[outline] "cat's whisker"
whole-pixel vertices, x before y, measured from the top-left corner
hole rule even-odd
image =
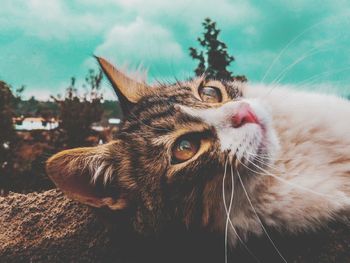
[[[324,82],[324,84],[332,85],[330,87],[325,90],[322,89],[322,85],[320,89],[319,82],[316,80],[311,82],[303,85],[300,85],[299,88],[304,89],[302,88],[306,88],[310,90],[314,90],[316,89],[321,93],[330,93],[332,92],[332,88],[337,86],[338,85],[344,85],[344,86],[348,85],[348,84],[347,80],[343,79],[345,80],[332,80]],[[339,96],[341,96],[340,93]],[[345,95],[347,95],[346,93]]]
[[[247,199],[251,207],[253,212],[257,218],[263,230],[270,242],[272,244],[276,251],[283,261],[287,263],[287,261],[283,256],[268,233],[259,216],[255,208],[252,203],[247,191],[243,183],[243,181],[240,175],[239,170],[237,170],[237,175],[244,192]]]
[[[228,225],[231,220],[230,219],[232,206],[233,202],[234,188],[233,173],[232,168],[232,164],[230,164],[231,170],[231,190],[229,206],[226,212],[227,215],[226,220],[225,230],[226,236],[227,234]],[[228,258],[227,256],[227,235],[226,237],[225,241],[226,253],[226,263]],[[225,209],[226,211],[226,207],[225,205]],[[236,230],[235,232],[237,232]]]
[[[287,158],[286,159],[282,159],[272,158],[271,155],[265,154],[261,154],[257,155],[256,153],[252,153],[247,151],[245,151],[245,153],[252,156],[261,157],[261,159],[264,159],[274,161],[287,161],[291,160]]]
[[[252,154],[246,153],[249,155],[254,157],[254,160],[258,161],[261,165],[265,166],[271,169],[272,169],[276,170],[274,171],[281,174],[287,174],[283,171],[280,171],[277,167],[268,162],[267,162],[260,157],[260,156],[256,154]],[[247,160],[247,162],[251,163],[253,165],[261,171],[262,169],[265,173],[265,171],[262,167],[255,164],[251,161]],[[289,176],[298,176],[301,174],[293,173],[288,173]],[[249,167],[245,166],[247,169],[251,169]],[[268,159],[271,160],[276,160],[274,159]],[[289,160],[291,159],[286,159]],[[277,176],[276,174],[275,176]]]
[[[225,262],[227,262],[228,258],[227,248],[228,232],[228,222],[238,240],[247,251],[256,261],[256,262],[260,262],[260,261],[252,252],[247,246],[239,235],[238,232],[234,226],[231,219],[231,212],[233,203],[234,189],[234,179],[233,174],[234,174],[232,165],[232,161],[230,162],[231,172],[231,193],[229,206],[228,208],[226,202],[225,185],[228,159],[231,157],[227,156],[225,163],[224,169],[224,173],[222,185],[222,192],[225,211],[226,215],[225,236]],[[235,162],[236,168],[238,162],[236,158]]]
[[[247,155],[251,156],[255,159],[258,159],[261,163],[265,165],[269,165],[269,167],[274,167],[271,162],[277,161],[281,161],[286,162],[287,160],[287,162],[292,160],[296,160],[298,158],[292,158],[294,159],[289,158],[281,159],[273,158],[269,156],[265,156],[258,154],[257,154],[246,152]],[[303,159],[303,157],[300,157],[300,159]]]
[[[305,158],[304,156],[300,156],[299,158],[294,157],[292,158],[275,158],[270,156],[272,155],[264,154],[258,154],[246,151],[244,152],[248,155],[250,155],[254,157],[260,158],[261,160],[278,161],[287,161],[298,160],[300,157],[300,159],[304,159]]]
[[[333,197],[329,195],[317,192],[308,188],[298,185],[271,173],[270,172],[255,164],[247,159],[248,162],[252,165],[258,169],[262,172],[263,172],[263,175],[272,177],[279,181],[280,181],[288,185],[299,189],[305,191],[322,197],[327,199],[328,198],[333,199]],[[244,167],[252,172],[260,175],[259,172],[255,171],[247,166],[242,162],[239,163],[244,166]]]
[[[326,20],[322,20],[324,21],[320,21],[312,25],[304,30],[295,37],[288,42],[273,60],[271,64],[269,66],[265,73],[260,81],[260,83],[261,85],[269,74],[273,67],[280,58],[291,45],[301,37],[311,30],[312,30],[317,26],[321,24],[329,22]],[[332,40],[337,38],[335,36],[327,41],[328,42],[323,44],[323,45],[327,44]],[[275,82],[276,78],[275,79],[272,83]],[[278,74],[281,75],[281,74],[282,73]]]
[[[228,221],[229,215],[226,202],[225,185],[227,168],[228,158],[228,156],[227,155],[225,162],[224,168],[224,172],[222,184],[222,196],[225,209],[226,213],[225,233],[224,245],[225,247],[225,263],[229,262],[228,261],[228,249],[227,245],[228,235]]]
[[[323,21],[319,21],[321,22],[316,23],[309,27],[304,30],[295,37],[288,42],[275,58],[270,65],[266,71],[260,82],[261,83],[263,83],[266,78],[275,64],[288,48],[296,41],[301,37],[308,32],[313,29],[320,24],[324,22]]]
[[[278,84],[291,69],[298,64],[307,58],[319,53],[328,51],[330,48],[322,50],[320,50],[320,47],[314,47],[303,54],[298,58],[296,59],[281,72],[275,78],[270,84],[270,85],[274,85]],[[325,45],[324,43],[323,45]]]
[[[229,222],[235,234],[240,242],[249,254],[253,257],[256,262],[260,262],[260,261],[248,247],[244,242],[240,236],[239,236],[237,231],[235,227],[234,227],[230,216],[229,217]],[[233,196],[234,190],[233,192],[234,186],[234,172],[233,167],[231,162],[231,174],[232,192],[232,198]],[[239,161],[236,158],[235,160],[235,166],[237,169]],[[228,214],[230,215],[231,214],[230,211]],[[232,203],[233,199],[233,197],[231,200]]]
[[[270,163],[266,162],[266,161],[259,158],[259,156],[255,156],[255,160],[257,161],[262,165],[268,168],[275,170],[275,172],[282,174],[284,174],[286,173],[280,170],[275,166]],[[293,173],[288,173],[289,176],[298,176],[301,174]],[[263,168],[259,166],[261,168],[259,168],[260,170],[263,169]]]
[[[332,196],[325,194],[320,193],[310,189],[311,188],[302,187],[298,185],[295,185],[292,183],[290,183],[288,180],[289,184],[292,184],[293,184],[293,186],[298,188],[302,188],[302,190],[307,190],[308,192],[312,192],[314,194],[321,195],[322,197],[326,197],[330,199],[330,200],[334,199],[333,196]],[[257,158],[256,160],[263,165],[264,165],[271,169],[275,170],[276,173],[285,174],[286,174],[285,172],[281,171],[280,171],[275,167],[269,164],[265,163]],[[287,174],[290,176],[300,176],[300,174],[290,173]],[[279,181],[282,181],[286,183],[282,178],[275,175],[277,178],[282,179]],[[262,169],[264,168],[259,168]],[[271,176],[273,175],[268,175]]]
[[[280,82],[290,70],[300,63],[306,59],[319,53],[326,52],[330,50],[330,49],[319,50],[319,48],[317,47],[315,48],[314,48],[305,53],[301,56],[295,60],[281,72],[277,76],[271,83],[270,85],[272,86],[270,90],[265,94],[265,97],[269,95],[273,90],[273,89],[277,87]]]
[[[334,74],[339,73],[350,70],[350,66],[346,66],[348,67],[344,67],[327,71],[321,72],[323,73],[316,74],[308,78],[303,80],[304,81],[297,82],[296,85],[301,86],[309,85],[309,84],[314,82],[315,81],[319,80],[321,77],[330,75]]]

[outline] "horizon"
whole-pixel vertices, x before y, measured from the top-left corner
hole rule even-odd
[[[280,84],[308,90],[326,91],[346,97],[350,94],[350,63],[350,41],[349,24],[350,4],[345,1],[325,1],[317,5],[317,11],[312,3],[297,0],[292,3],[281,3],[272,0],[262,5],[258,0],[246,1],[236,1],[220,0],[215,2],[195,0],[190,3],[183,0],[175,3],[156,0],[151,3],[145,0],[71,1],[5,0],[0,11],[0,52],[2,56],[0,60],[0,78],[15,89],[25,84],[24,100],[33,96],[40,100],[46,100],[51,95],[62,93],[69,84],[71,77],[76,76],[78,88],[90,68],[97,70],[97,65],[92,56],[94,54],[108,59],[120,68],[132,71],[141,66],[149,71],[148,77],[150,84],[156,80],[169,81],[186,78],[194,75],[193,70],[197,64],[189,56],[188,47],[198,47],[197,39],[203,31],[201,23],[206,16],[215,20],[221,32],[218,38],[227,44],[229,53],[236,58],[229,69],[236,75],[246,75],[250,83],[256,85],[261,82],[267,84],[280,78]],[[117,99],[104,77],[103,88],[106,99]]]

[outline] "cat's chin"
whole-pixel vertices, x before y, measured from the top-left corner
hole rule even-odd
[[[258,119],[258,123],[249,124],[244,127],[245,136],[241,141],[238,148],[237,147],[236,157],[240,162],[248,166],[253,166],[255,169],[259,167],[263,167],[267,164],[271,163],[275,157],[278,151],[279,147],[279,143],[277,135],[273,127],[272,123],[271,116],[264,105],[258,100],[249,100],[249,104],[252,106]]]
[[[279,144],[277,136],[275,131],[270,123],[262,120],[257,124],[251,124],[247,125],[240,130],[235,129],[231,131],[231,142],[226,145],[226,150],[228,149],[232,158],[238,161],[242,165],[255,170],[260,168],[264,168],[272,162],[275,157],[277,153],[279,148]]]

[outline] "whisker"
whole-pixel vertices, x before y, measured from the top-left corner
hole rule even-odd
[[[277,247],[268,233],[261,220],[256,210],[253,205],[244,185],[242,180],[238,168],[237,171],[238,178],[248,201],[252,209],[260,224],[264,232],[268,238],[271,244],[272,244],[276,251],[284,262],[287,263],[286,259],[283,256]],[[242,164],[241,161],[240,163]]]
[[[318,85],[316,87],[316,84],[320,84],[319,83],[317,79],[312,81],[311,81],[308,83],[303,84],[298,86],[299,89],[303,89],[305,88],[310,90],[311,92],[313,89],[321,93],[329,93],[331,94],[335,92],[332,92],[331,88],[338,86],[336,85],[340,85],[344,86],[348,85],[348,81],[346,79],[338,80],[330,80],[324,81],[323,85],[324,84],[332,85],[328,88],[324,90]],[[346,97],[348,95],[345,91],[344,93]]]
[[[340,73],[345,71],[350,70],[350,66],[346,66],[348,67],[342,67],[340,68],[327,71],[317,74],[314,75],[308,78],[303,80],[304,81],[297,82],[296,85],[302,85],[300,86],[308,85],[316,80],[317,81],[320,77],[325,76],[331,75],[336,73]]]
[[[225,187],[225,183],[227,167],[227,162],[229,158],[229,156],[228,155],[225,162],[224,175],[222,186],[223,199],[226,215],[225,236],[225,262],[227,262],[228,258],[227,249],[227,245],[228,223],[229,223],[238,240],[250,255],[254,258],[256,262],[260,262],[260,261],[247,246],[239,235],[235,227],[234,226],[230,217],[233,201],[234,191],[234,187],[233,168],[231,163],[231,186],[232,184],[231,190],[231,194],[230,199],[229,208],[227,208],[226,200]]]
[[[301,62],[307,58],[314,55],[319,53],[328,51],[334,49],[332,48],[328,48],[321,50],[320,51],[320,47],[315,47],[306,52],[298,58],[295,60],[281,72],[277,76],[271,83],[271,85],[278,84],[283,78],[288,71]],[[323,46],[325,45],[324,43]]]
[[[235,233],[240,242],[249,254],[253,257],[256,262],[260,262],[260,261],[247,246],[238,234],[232,222],[230,217],[227,218],[229,218],[229,222],[231,226],[231,227]],[[233,197],[234,181],[234,174],[232,164],[231,162],[231,173],[232,191],[232,197]],[[233,198],[232,199],[231,197],[231,203],[233,200]],[[236,166],[237,168],[237,165]]]
[[[298,160],[298,158],[274,158],[270,156],[272,155],[264,154],[258,154],[246,151],[244,152],[247,154],[253,156],[257,158],[260,158],[262,160],[279,161],[287,161]],[[301,159],[302,159],[306,158],[303,156],[298,157]]]
[[[326,194],[320,193],[305,187],[298,185],[271,173],[259,166],[255,164],[247,159],[247,163],[248,162],[264,173],[263,175],[271,176],[272,177],[288,185],[299,189],[316,195],[320,196],[324,198],[330,198],[332,201],[333,197]],[[247,169],[253,172],[253,173],[260,174],[256,171],[255,171],[247,166],[242,162],[239,163],[244,166]],[[281,173],[283,174],[282,171]]]
[[[227,169],[228,155],[225,162],[224,171],[222,186],[222,194],[224,205],[226,212],[226,216],[225,233],[225,241],[224,239],[225,245],[225,263],[229,262],[228,261],[227,245],[228,233],[228,221],[229,215],[227,209],[226,201],[225,190],[225,182]]]
[[[270,72],[274,65],[279,59],[283,54],[289,47],[291,45],[297,40],[301,37],[306,33],[313,29],[315,27],[322,23],[323,23],[323,21],[319,21],[321,22],[316,23],[309,27],[304,30],[295,37],[288,42],[275,58],[270,65],[264,75],[260,82],[261,83],[263,82]]]
[[[281,72],[279,74],[271,83],[270,85],[272,86],[265,96],[269,95],[275,87],[277,87],[279,83],[291,69],[303,61],[307,58],[315,55],[319,53],[325,52],[330,50],[331,49],[320,50],[316,50],[319,48],[314,48],[310,50],[305,54],[305,53],[297,59],[295,60]]]

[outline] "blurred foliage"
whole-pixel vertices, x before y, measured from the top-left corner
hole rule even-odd
[[[14,146],[15,141],[16,137],[13,124],[14,110],[16,99],[12,93],[9,85],[2,81],[0,81],[0,142],[0,174],[3,175],[7,173],[12,169],[13,163],[13,151],[11,150]]]
[[[34,117],[39,116],[45,118],[43,119],[55,118],[58,116],[59,110],[59,106],[56,102],[50,101],[40,101],[36,100],[33,96],[28,100],[21,100],[19,101],[15,110],[16,116]]]
[[[47,150],[53,149],[49,145],[47,137],[41,135],[42,131],[22,132],[15,132],[13,118],[17,116],[17,109],[21,107],[21,95],[24,90],[24,86],[14,91],[15,96],[11,90],[11,87],[4,82],[0,81],[0,167],[0,195],[10,191],[28,192],[27,191],[48,189],[53,187],[52,183],[45,174],[45,159],[49,154]]]
[[[198,38],[197,39],[199,43],[202,48],[202,51],[192,47],[189,47],[190,55],[194,60],[198,60],[198,65],[194,71],[196,76],[202,76],[203,74],[208,78],[212,79],[229,80],[235,79],[241,81],[245,81],[247,80],[245,76],[233,76],[233,72],[231,72],[228,68],[234,60],[233,56],[229,55],[226,44],[218,39],[221,30],[217,28],[216,23],[209,18],[206,18],[202,24],[204,29],[203,36]]]
[[[20,117],[20,116],[27,117],[43,117],[44,119],[48,119],[53,117],[58,119],[60,112],[60,108],[58,103],[54,101],[38,101],[33,97],[28,100],[20,100],[16,106],[14,110],[15,116]],[[105,100],[105,98],[102,102],[102,107],[104,112],[103,117],[104,119],[113,118],[122,118],[122,113],[119,107],[119,102],[112,100]]]
[[[62,100],[62,96],[52,97],[59,106],[59,110],[60,128],[63,134],[60,136],[61,142],[69,148],[80,146],[85,146],[87,137],[91,135],[91,126],[92,124],[101,120],[103,113],[103,109],[102,104],[103,96],[101,92],[102,70],[97,73],[91,69],[85,79],[85,83],[82,85],[85,91],[83,95],[80,95],[75,85],[75,78],[71,78],[71,85],[66,90],[66,94]]]
[[[11,91],[11,87],[0,80],[0,195],[12,191],[24,193],[35,191],[42,191],[55,187],[47,176],[45,170],[45,161],[53,154],[64,149],[82,146],[92,146],[98,144],[101,139],[105,142],[110,139],[116,127],[99,132],[92,130],[91,126],[96,122],[106,126],[109,118],[121,118],[121,111],[117,101],[104,101],[101,89],[102,73],[90,70],[87,75],[81,87],[77,88],[75,78],[72,78],[70,84],[67,88],[65,94],[52,97],[54,101],[39,101],[32,97],[28,100],[23,100],[21,96],[25,88],[24,86]],[[13,117],[41,117],[47,120],[55,118],[60,121],[59,128],[52,130],[15,131],[13,121]],[[15,121],[21,122],[21,118]]]

